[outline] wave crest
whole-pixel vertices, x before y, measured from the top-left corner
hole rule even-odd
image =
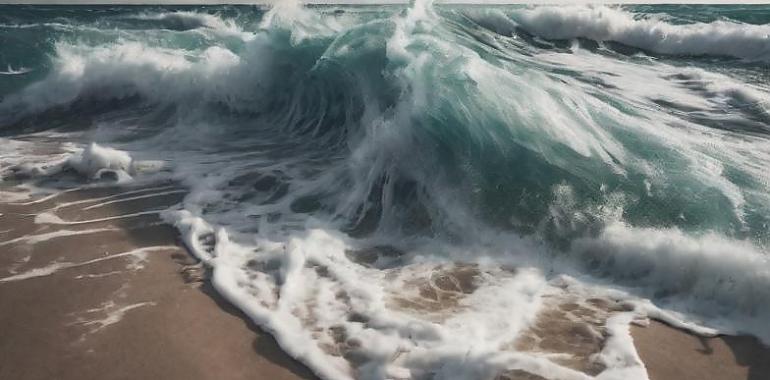
[[[547,39],[561,39],[584,38],[600,41],[613,41],[661,54],[684,55],[703,55],[728,56],[745,59],[766,61],[770,60],[770,26],[718,21],[702,23],[675,25],[653,17],[639,18],[621,9],[604,6],[568,6],[552,7],[544,6],[513,13],[512,17],[522,27],[529,32]]]

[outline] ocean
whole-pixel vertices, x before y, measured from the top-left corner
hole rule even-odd
[[[629,324],[654,318],[697,334],[749,334],[770,342],[770,5],[542,5],[447,5],[418,0],[408,5],[316,6],[285,2],[272,6],[86,6],[0,5],[0,170],[4,183],[28,188],[30,196],[51,195],[78,186],[175,182],[189,189],[184,201],[161,214],[177,227],[189,250],[209,269],[215,289],[273,336],[284,350],[325,379],[483,379],[514,368],[549,379],[647,379],[628,332]],[[606,315],[582,328],[602,341],[600,353],[587,358],[598,371],[582,371],[548,350],[537,317],[557,304],[572,318]]]

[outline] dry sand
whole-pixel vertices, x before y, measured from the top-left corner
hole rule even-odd
[[[68,221],[84,221],[164,208],[179,201],[185,192],[169,183],[160,188],[147,190],[110,188],[74,191],[41,203],[26,205],[0,204],[0,379],[28,380],[40,379],[314,379],[308,369],[282,352],[274,340],[213,291],[202,271],[178,243],[176,232],[153,214],[72,225],[34,224],[35,215],[48,211]],[[652,380],[770,380],[770,350],[750,337],[701,338],[653,321],[649,328],[633,327],[631,332]],[[540,322],[521,338],[518,349],[571,353],[573,358],[561,363],[592,375],[602,370],[590,357],[601,348],[602,342],[575,321],[577,316],[593,321],[593,328],[601,330],[602,321],[615,309],[599,299],[582,307],[565,301],[545,310]],[[34,242],[23,237],[30,235],[43,236],[64,231],[77,233]],[[533,375],[514,370],[501,377],[507,379],[536,379]],[[154,247],[145,254],[121,255],[136,249]]]

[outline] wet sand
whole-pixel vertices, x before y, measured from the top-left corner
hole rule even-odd
[[[669,326],[653,320],[646,326],[632,324],[630,330],[638,354],[651,380],[770,380],[770,348],[762,344],[757,338],[749,336],[728,336],[708,337],[698,336]],[[517,343],[517,350],[555,354],[568,354],[564,357],[550,359],[560,364],[591,376],[599,375],[605,368],[596,356],[602,349],[608,333],[604,327],[607,319],[615,313],[624,311],[623,305],[608,300],[594,299],[571,302],[566,296],[558,302],[547,303],[535,324],[521,334]],[[541,377],[520,371],[517,376],[501,377],[506,380],[523,379],[541,379]]]
[[[315,379],[308,369],[282,352],[274,340],[215,292],[205,280],[205,274],[178,242],[176,230],[161,222],[157,214],[128,215],[166,208],[180,200],[185,191],[169,183],[148,188],[115,188],[72,191],[42,202],[23,205],[0,203],[0,351],[0,379]],[[631,327],[635,344],[652,380],[748,380],[770,379],[770,350],[751,337],[699,338],[653,321],[649,327]],[[591,358],[601,349],[604,332],[602,326],[608,316],[623,309],[598,299],[582,304],[562,300],[543,311],[541,320],[517,342],[519,350],[571,354],[561,364],[593,376],[604,369]],[[535,379],[540,377],[521,371],[509,371],[498,377],[506,379]],[[41,214],[53,215],[73,224],[55,224],[55,217],[34,221]],[[462,267],[462,274],[473,273],[472,267]]]
[[[175,230],[153,214],[78,225],[34,224],[34,215],[66,202],[113,195],[129,189],[109,189],[73,192],[39,204],[22,206],[0,205],[0,242],[21,238],[14,243],[0,244],[0,379],[30,380],[39,379],[314,379],[309,370],[285,354],[268,334],[262,332],[238,311],[215,293],[208,284],[190,275],[200,269],[183,270],[194,262],[178,243]],[[183,194],[170,187],[160,190],[135,193],[99,202],[86,202],[56,209],[54,214],[70,222],[117,216],[175,204]],[[77,231],[78,235],[62,236],[34,243],[23,239],[24,234],[43,236],[57,231]],[[138,248],[145,248],[144,254],[123,254]],[[88,210],[93,204],[125,199]],[[94,228],[103,231],[83,233]]]
[[[711,338],[705,338],[683,332],[653,320],[649,327],[632,326],[632,334],[639,354],[646,366],[651,380],[762,380],[770,379],[770,348],[762,345],[756,338],[747,336],[723,336]]]

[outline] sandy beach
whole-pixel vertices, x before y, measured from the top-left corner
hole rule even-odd
[[[0,205],[0,229],[3,233],[0,247],[0,322],[0,379],[313,379],[312,373],[282,352],[269,335],[262,332],[195,275],[194,260],[177,244],[176,231],[171,227],[160,223],[157,215],[122,218],[118,216],[174,204],[183,193],[171,186],[155,190],[109,189],[72,192],[42,203],[20,206]],[[34,224],[35,215],[66,203],[113,196],[108,200],[82,202],[55,209],[56,214],[70,222],[117,217],[113,220],[72,225]],[[93,204],[116,202],[89,209]],[[25,237],[38,236],[38,242],[31,241]],[[140,196],[137,200],[119,201]]]
[[[178,202],[186,192],[171,183],[147,188],[111,188],[71,191],[44,201],[25,201],[0,205],[0,251],[0,325],[4,326],[0,338],[0,379],[128,379],[132,378],[197,379],[314,379],[313,373],[283,352],[274,341],[213,290],[204,271],[178,242],[176,229],[161,222],[157,214],[146,211],[158,210]],[[757,380],[770,378],[770,350],[751,337],[701,338],[653,321],[649,327],[632,327],[635,344],[652,380],[739,379]],[[603,340],[591,338],[574,319],[575,315],[603,320],[614,310],[612,306],[596,300],[594,312],[568,303],[543,310],[541,320],[528,332],[541,342],[535,345],[522,338],[519,349],[571,354],[572,358],[561,363],[592,376],[603,370],[589,359],[602,348]],[[510,371],[498,377],[502,379],[532,379],[538,376],[521,371]],[[596,310],[608,310],[597,315]]]
[[[639,354],[647,368],[651,380],[688,380],[705,379],[722,380],[741,379],[753,380],[770,379],[770,348],[762,345],[756,338],[747,336],[725,336],[710,338],[705,338],[685,333],[653,320],[649,327],[632,327],[632,334]]]
[[[483,0],[326,1],[278,0],[269,4],[84,3],[88,0],[36,0],[29,4],[0,4],[0,380],[183,379],[474,380],[770,380],[770,4],[559,4],[538,0],[525,5]]]

